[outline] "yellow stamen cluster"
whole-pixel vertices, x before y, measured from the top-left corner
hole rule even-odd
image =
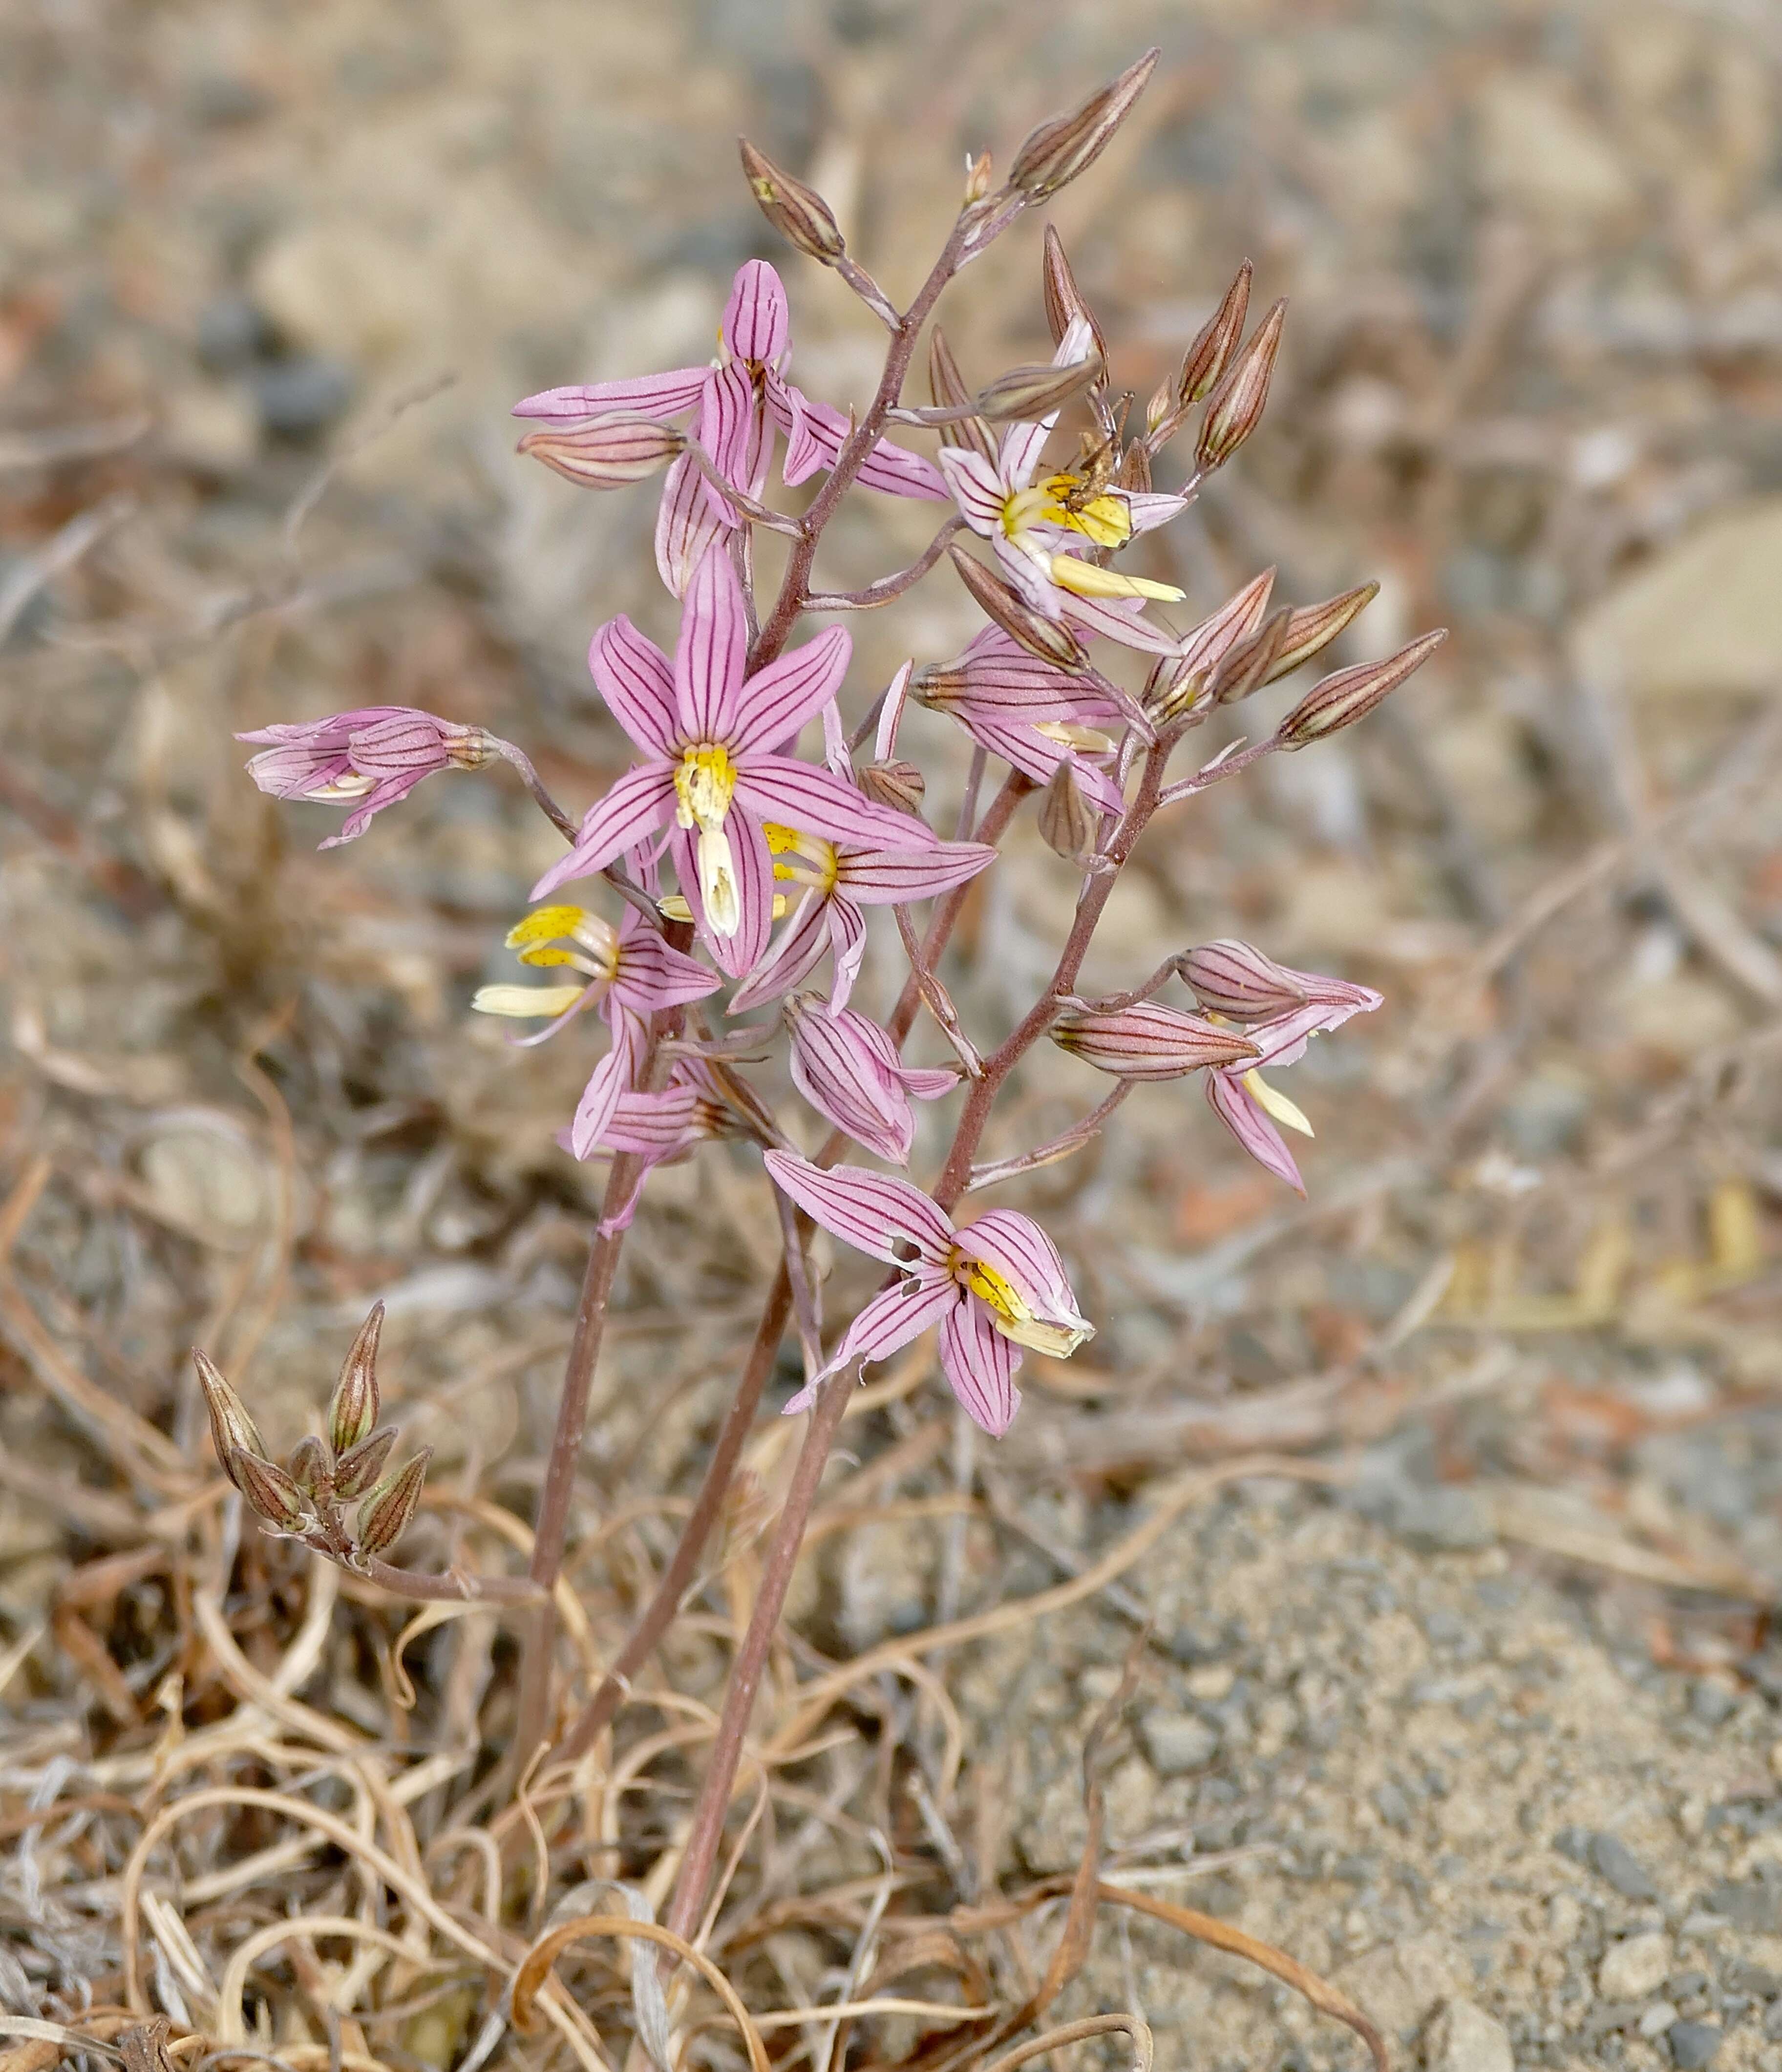
[[[771,822],[763,822],[763,833],[774,861],[773,875],[776,880],[813,887],[825,895],[833,892],[838,879],[838,859],[834,845],[825,838]]]
[[[956,1249],[953,1258],[954,1277],[986,1305],[995,1330],[1014,1343],[1055,1358],[1067,1358],[1093,1334],[1092,1327],[1079,1318],[1071,1324],[1060,1324],[1039,1318],[1006,1277],[984,1262]]]
[[[583,982],[544,988],[499,984],[479,988],[471,1003],[475,1011],[520,1018],[556,1018],[576,1005],[592,986],[605,990],[617,976],[619,958],[618,931],[600,918],[578,906],[566,904],[541,908],[519,922],[505,936],[505,946],[517,952],[521,963],[541,968],[571,968],[584,975]]]
[[[686,747],[674,775],[677,824],[685,830],[698,827],[697,861],[702,902],[708,922],[717,934],[727,937],[735,935],[740,925],[740,900],[734,857],[724,824],[735,789],[736,770],[722,744],[703,743]]]

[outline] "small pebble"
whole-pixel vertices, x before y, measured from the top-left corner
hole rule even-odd
[[[1698,2072],[1712,2062],[1722,2040],[1722,2030],[1712,2024],[1681,2021],[1673,2023],[1665,2033],[1673,2063],[1683,2072]]]
[[[1190,1714],[1151,1714],[1141,1721],[1138,1735],[1153,1769],[1161,1777],[1170,1778],[1206,1767],[1217,1753],[1220,1739],[1216,1731],[1200,1718]]]
[[[1668,1938],[1660,1932],[1652,1931],[1631,1936],[1611,1946],[1600,1960],[1597,1980],[1599,1993],[1604,2001],[1640,2001],[1659,1988],[1669,1971],[1672,1952]]]
[[[1634,1901],[1649,1901],[1657,1897],[1657,1890],[1648,1873],[1620,1840],[1611,1833],[1599,1832],[1591,1836],[1591,1858],[1596,1870],[1624,1897]]]
[[[1426,2045],[1425,2062],[1430,2072],[1515,2072],[1515,2055],[1508,2033],[1502,2024],[1471,2002],[1458,1999],[1449,2001],[1436,2018]]]
[[[344,412],[351,401],[353,384],[351,373],[337,362],[316,356],[305,356],[262,365],[253,371],[251,381],[263,426],[268,433],[283,438],[302,438],[323,431]]]
[[[1720,1725],[1738,1708],[1738,1696],[1721,1685],[1705,1679],[1698,1680],[1692,1688],[1689,1703],[1691,1712],[1697,1719],[1710,1726]]]

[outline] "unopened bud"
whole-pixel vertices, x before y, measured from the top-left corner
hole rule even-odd
[[[549,425],[527,434],[518,443],[517,451],[536,458],[578,485],[603,490],[621,487],[647,478],[674,459],[685,448],[683,434],[637,413],[615,411],[578,426]]]
[[[1221,939],[1193,948],[1178,961],[1180,974],[1204,1009],[1238,1022],[1261,1021],[1290,1012],[1305,1004],[1310,996],[1300,974],[1279,964],[1252,946],[1236,939]]]
[[[231,1463],[233,1454],[238,1450],[251,1456],[264,1456],[265,1448],[260,1433],[235,1391],[204,1352],[194,1348],[192,1356],[208,1410],[215,1452],[224,1473],[241,1486]]]
[[[1068,754],[1056,769],[1040,800],[1037,825],[1042,838],[1056,855],[1070,861],[1080,861],[1092,854],[1099,830],[1099,816],[1086,799],[1076,775],[1074,754]]]
[[[1385,660],[1341,670],[1320,680],[1281,723],[1275,738],[1282,748],[1299,749],[1359,721],[1401,684],[1446,640],[1447,628],[1433,630]]]
[[[1146,405],[1146,422],[1147,434],[1156,434],[1176,411],[1174,382],[1167,379],[1153,394]]]
[[[323,1440],[313,1435],[306,1435],[295,1446],[288,1459],[289,1473],[300,1490],[309,1498],[332,1493],[333,1486],[331,1456]]]
[[[1087,662],[1084,649],[1065,621],[1048,619],[1031,606],[981,561],[955,544],[947,552],[965,586],[988,616],[1030,654],[1063,670],[1080,672]]]
[[[784,172],[745,138],[738,139],[742,164],[753,195],[767,220],[796,250],[826,265],[832,265],[845,253],[845,240],[832,210],[816,191]]]
[[[1126,1079],[1157,1080],[1174,1079],[1205,1067],[1228,1066],[1258,1055],[1256,1046],[1240,1032],[1150,1001],[1140,1001],[1124,1009],[1105,1013],[1086,1012],[1064,1016],[1050,1030],[1054,1042],[1096,1069]]]
[[[919,814],[925,792],[925,778],[918,766],[900,758],[869,763],[859,773],[858,781],[862,792],[877,803],[914,815]]]
[[[1252,263],[1246,259],[1220,304],[1188,347],[1173,385],[1176,407],[1185,411],[1208,393],[1223,374],[1242,335],[1253,275]]]
[[[356,1543],[357,1552],[364,1556],[381,1555],[399,1540],[415,1515],[423,1490],[432,1449],[426,1449],[409,1460],[403,1468],[375,1487],[360,1508]]]
[[[1266,610],[1277,571],[1271,567],[1254,578],[1184,638],[1179,655],[1161,658],[1154,666],[1145,693],[1146,709],[1158,718],[1173,718],[1201,703],[1212,674],[1234,645],[1254,633]]]
[[[283,1469],[259,1456],[238,1447],[233,1449],[228,1462],[232,1478],[250,1507],[265,1521],[286,1531],[299,1530],[313,1515],[298,1483]]]
[[[1323,602],[1295,610],[1290,617],[1267,680],[1274,681],[1312,658],[1341,634],[1379,591],[1378,582],[1370,582]]]
[[[364,1495],[377,1482],[398,1434],[396,1425],[381,1426],[335,1461],[333,1477],[335,1493],[343,1500],[352,1500]]]
[[[1230,650],[1211,679],[1210,691],[1213,702],[1232,705],[1248,697],[1279,672],[1274,667],[1291,615],[1284,606],[1270,618],[1256,634]]]
[[[969,160],[963,200],[965,206],[969,207],[983,199],[989,192],[992,175],[992,156],[986,150],[974,160]]]
[[[1152,473],[1150,453],[1142,442],[1135,442],[1127,446],[1121,457],[1113,478],[1114,486],[1118,489],[1136,494],[1149,494],[1152,489]]]
[[[1035,200],[1050,195],[1087,169],[1105,147],[1142,92],[1161,55],[1154,46],[1132,66],[1071,113],[1044,123],[1031,133],[1020,146],[1010,170],[1009,184]]]
[[[385,1305],[380,1301],[369,1311],[346,1355],[329,1408],[329,1439],[336,1455],[345,1455],[377,1427],[381,1403],[375,1369]]]
[[[930,335],[929,384],[932,404],[942,409],[958,408],[970,402],[973,398],[942,330],[937,325]],[[961,442],[994,465],[998,458],[997,440],[985,421],[976,414],[954,421],[945,428],[942,436],[947,442]]]
[[[1097,354],[1061,367],[1046,362],[1018,366],[1005,372],[978,392],[974,400],[979,414],[990,422],[1034,422],[1061,409],[1063,405],[1093,385],[1101,377],[1105,363]]]
[[[1097,319],[1083,298],[1056,228],[1048,223],[1044,235],[1043,266],[1043,299],[1049,327],[1055,344],[1061,343],[1073,321],[1080,319],[1088,323],[1097,351],[1105,362],[1107,356],[1106,340]]]
[[[1204,473],[1224,464],[1256,428],[1266,406],[1272,372],[1278,349],[1286,304],[1284,299],[1277,302],[1208,399],[1196,451],[1197,467]]]

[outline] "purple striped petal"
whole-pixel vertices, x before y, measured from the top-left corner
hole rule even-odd
[[[832,841],[930,851],[939,845],[932,830],[915,817],[875,804],[833,773],[780,755],[761,753],[751,754],[738,768],[735,796],[762,818],[823,835]]]
[[[807,890],[790,922],[741,986],[733,994],[725,1012],[731,1016],[780,998],[798,984],[819,961],[829,939],[826,897],[813,888]]]
[[[949,1068],[917,1068],[899,1065],[896,1071],[906,1092],[914,1099],[929,1100],[942,1098],[957,1089],[961,1075]]]
[[[647,754],[666,758],[674,754],[678,720],[671,664],[661,649],[622,615],[604,623],[595,635],[589,652],[590,671],[607,706],[634,743]]]
[[[837,882],[854,901],[862,906],[904,904],[940,894],[975,876],[995,860],[998,852],[991,845],[972,842],[939,841],[932,851],[841,849],[837,853]]]
[[[751,972],[764,952],[771,929],[773,890],[772,857],[758,819],[734,802],[722,824],[735,870],[739,906],[739,928],[734,935],[725,937],[711,927],[704,907],[697,863],[698,831],[675,828],[671,843],[680,889],[691,906],[698,935],[721,970],[728,976],[739,979]]]
[[[628,906],[621,927],[617,972],[609,997],[623,1010],[642,1015],[709,996],[722,984],[717,975],[665,942],[633,908]]]
[[[738,270],[723,314],[720,333],[728,350],[739,359],[763,363],[776,362],[786,348],[789,335],[789,311],[784,286],[776,269],[765,261],[751,260]]]
[[[1048,566],[998,528],[990,543],[1000,572],[1031,608],[1047,619],[1058,620],[1064,615],[1065,597],[1052,582]]]
[[[735,723],[726,737],[733,758],[776,749],[794,738],[806,722],[833,699],[846,672],[851,656],[851,636],[845,628],[833,626],[800,648],[783,654],[743,683],[736,700]]]
[[[907,1266],[920,1260],[937,1268],[949,1267],[953,1241],[953,1224],[935,1202],[909,1182],[854,1166],[825,1171],[792,1153],[770,1149],[763,1157],[776,1185],[822,1227],[851,1246],[887,1263]]]
[[[1304,1197],[1307,1190],[1294,1158],[1271,1120],[1247,1092],[1237,1075],[1216,1072],[1208,1074],[1205,1082],[1208,1101],[1245,1151],[1253,1159]]]
[[[976,1297],[969,1294],[944,1318],[938,1347],[943,1371],[955,1396],[976,1424],[994,1437],[1003,1436],[1021,1404],[1021,1396],[1013,1382],[1022,1359],[1020,1350],[994,1328],[986,1309]]]
[[[692,459],[684,455],[672,465],[666,477],[655,531],[655,553],[658,570],[666,587],[677,598],[684,595],[695,569],[710,546],[730,528],[714,509],[702,474]]]
[[[518,417],[573,420],[599,416],[611,411],[638,412],[651,417],[673,416],[698,405],[714,370],[707,365],[669,371],[642,377],[590,384],[559,387],[530,396],[512,407],[511,413]]]
[[[683,739],[689,742],[729,742],[735,726],[747,648],[747,612],[739,582],[727,549],[721,544],[710,546],[700,561],[686,590],[674,662],[674,684]]]
[[[937,501],[952,501],[951,493],[938,468],[924,457],[883,438],[876,445],[855,478],[862,486],[895,495]],[[826,464],[833,466],[853,427],[850,416],[837,409],[805,397],[805,423],[811,438],[821,450]]]
[[[1297,1063],[1303,1055],[1311,1037],[1344,1021],[1356,1009],[1333,1009],[1321,1001],[1311,1003],[1274,1018],[1250,1026],[1245,1032],[1258,1051],[1252,1068],[1283,1067]]]
[[[755,496],[764,484],[762,465],[767,435],[755,389],[745,368],[735,362],[714,374],[706,392],[698,430],[698,440],[710,458],[718,475],[743,493]],[[705,490],[715,512],[727,526],[736,523],[735,513],[715,487],[708,482]]]
[[[676,801],[672,771],[663,763],[652,763],[623,775],[582,819],[574,849],[538,880],[529,896],[537,901],[569,880],[595,874],[624,851],[646,838],[672,816]]]
[[[1032,726],[1006,725],[986,717],[955,713],[975,740],[1043,787],[1072,750],[1039,734]],[[1105,773],[1078,754],[1074,767],[1076,778],[1085,796],[1101,812],[1118,814],[1124,811],[1124,796]]]
[[[866,939],[864,918],[854,901],[839,892],[832,893],[827,904],[830,942],[833,954],[830,1005],[839,1010],[846,1007],[863,960]]]
[[[581,1096],[570,1128],[570,1150],[578,1160],[586,1161],[606,1137],[622,1095],[633,1090],[642,1026],[629,1016],[623,1016],[615,1029],[612,1048],[595,1068]]]
[[[693,1140],[694,1119],[700,1098],[698,1088],[685,1083],[651,1093],[623,1092],[603,1139],[607,1147],[659,1160],[671,1155]]]
[[[1018,1211],[995,1209],[961,1229],[958,1240],[961,1252],[982,1260],[1002,1276],[1035,1314],[1046,1321],[1067,1324],[1081,1322],[1064,1263],[1048,1235],[1035,1220]]]
[[[319,849],[326,850],[355,840],[362,834],[378,812],[404,799],[430,772],[414,771],[388,779],[360,799],[339,831],[318,845]]]
[[[1055,411],[1038,422],[1011,424],[1005,432],[998,451],[998,473],[1012,490],[1027,487],[1047,438],[1057,421],[1058,413]]]
[[[880,1291],[861,1311],[821,1374],[785,1406],[783,1414],[795,1414],[811,1407],[817,1385],[855,1360],[868,1363],[882,1361],[908,1344],[929,1326],[962,1307],[963,1292],[943,1269],[917,1268],[895,1286]]]
[[[794,1084],[820,1114],[855,1141],[890,1163],[907,1165],[913,1142],[914,1118],[909,1099],[892,1063],[883,1054],[891,1050],[887,1039],[866,1018],[850,1011],[831,1012],[808,997],[791,1012],[790,1069]],[[870,1041],[869,1032],[881,1037],[879,1044]]]
[[[824,465],[824,450],[811,433],[808,419],[809,405],[801,391],[769,368],[764,382],[766,405],[770,417],[787,439],[787,450],[782,469],[782,479],[788,487],[800,484]]]
[[[1179,645],[1177,635],[1150,624],[1142,617],[1144,600],[1092,598],[1062,592],[1064,618],[1087,631],[1137,651],[1174,656]]]
[[[943,446],[937,454],[938,465],[955,502],[970,528],[983,537],[992,537],[999,528],[1009,491],[997,468],[987,459],[969,449]]]
[[[1187,508],[1190,500],[1178,495],[1131,491],[1121,493],[1129,516],[1133,537],[1169,522]]]

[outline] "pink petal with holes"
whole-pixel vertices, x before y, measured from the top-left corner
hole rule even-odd
[[[763,1157],[776,1184],[822,1227],[855,1248],[893,1264],[912,1265],[920,1260],[938,1268],[949,1264],[954,1236],[951,1222],[930,1198],[907,1182],[857,1166],[842,1166],[825,1172],[792,1153],[770,1149]]]

